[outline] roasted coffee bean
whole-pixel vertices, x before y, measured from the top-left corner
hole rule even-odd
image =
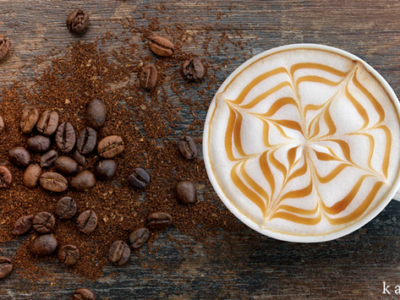
[[[23,184],[27,187],[32,189],[33,188],[37,187],[39,184],[40,177],[42,174],[42,169],[39,165],[35,164],[32,164],[28,166],[23,175]]]
[[[87,170],[80,172],[76,177],[75,175],[70,182],[70,186],[78,191],[84,191],[92,188],[96,183],[96,179],[93,173]]]
[[[158,55],[161,56],[166,56],[164,57],[171,56],[174,52],[174,45],[172,42],[165,38],[158,36],[153,37],[149,38],[148,44],[150,49],[153,53]]]
[[[0,62],[3,58],[7,57],[6,56],[9,52],[11,48],[11,43],[9,39],[2,35],[0,35]]]
[[[95,300],[95,296],[93,292],[91,290],[84,288],[80,288],[75,291],[73,296],[73,300]]]
[[[97,226],[98,219],[97,216],[93,210],[88,210],[80,214],[77,220],[78,229],[85,234],[88,234],[94,231]]]
[[[109,250],[109,261],[119,266],[121,266],[125,264],[129,259],[131,252],[130,248],[129,247],[125,242],[121,241],[115,241],[111,246]]]
[[[74,9],[69,15],[66,22],[66,25],[70,32],[78,34],[80,34],[84,32],[88,26],[90,21],[89,20],[89,16],[85,11],[78,9]]]
[[[14,235],[22,235],[26,233],[32,229],[34,215],[28,215],[20,218],[14,223],[14,225],[13,229],[11,233]]]
[[[121,137],[120,136],[112,135],[113,136],[104,137],[106,138],[102,139],[98,145],[97,150],[100,156],[104,158],[113,158],[124,151],[125,147],[124,143]]]
[[[22,167],[26,167],[30,164],[31,158],[31,156],[29,152],[26,148],[22,147],[15,147],[9,150],[9,158],[10,162],[17,166]]]
[[[4,120],[2,116],[0,114],[0,133],[4,130],[5,126]]]
[[[103,101],[99,99],[95,99],[95,100],[90,101],[87,107],[86,112],[86,118],[87,124],[91,127],[98,129],[102,127],[105,123],[106,121],[107,111],[106,106]]]
[[[116,172],[117,166],[116,162],[113,160],[103,160],[97,162],[94,168],[94,173],[97,179],[100,180],[109,180],[114,176]]]
[[[152,65],[147,65],[143,67],[139,77],[141,87],[145,89],[152,89],[156,86],[157,80],[157,75],[158,73],[156,68]]]
[[[59,123],[59,116],[58,112],[54,111],[46,110],[46,111],[42,113],[36,125],[38,132],[46,136],[50,136],[54,134],[56,131],[58,127]]]
[[[63,174],[67,175],[71,175],[75,174],[78,170],[78,164],[76,161],[69,157],[65,156],[61,156],[59,157],[58,157],[54,164],[57,171]]]
[[[184,204],[193,204],[197,202],[197,191],[195,186],[193,182],[186,180],[182,180],[177,183],[176,188],[176,196],[179,201]]]
[[[12,182],[12,175],[10,171],[7,167],[3,166],[0,165],[0,188],[6,188],[10,186]]]
[[[86,161],[85,155],[84,157],[78,150],[75,150],[73,156],[73,158],[78,164],[82,166],[85,165]]]
[[[50,139],[47,137],[39,135],[36,136],[32,137],[31,137],[27,139],[27,147],[30,151],[40,153],[46,152],[50,149],[51,145]]]
[[[151,229],[162,229],[166,228],[170,225],[172,224],[172,218],[169,214],[161,212],[156,212],[158,213],[154,213],[149,216],[147,222],[147,226]]]
[[[13,265],[11,259],[2,256],[1,258],[0,256],[0,279],[4,278],[5,277],[11,273],[13,269]]]
[[[150,233],[148,229],[146,228],[141,228],[131,233],[129,237],[129,245],[130,245],[132,249],[137,249],[141,247],[148,239],[150,235]]]
[[[79,251],[77,247],[73,245],[65,245],[61,247],[58,252],[58,257],[61,262],[68,266],[72,266],[72,265],[76,264],[80,257],[80,255]]]
[[[33,228],[37,233],[42,234],[47,234],[53,232],[55,227],[55,218],[53,214],[46,212],[41,212],[34,216],[33,223]]]
[[[132,174],[130,176],[128,180],[131,185],[136,188],[143,188],[148,185],[150,181],[150,177],[149,175],[144,169],[140,168],[136,168]]]
[[[69,197],[64,197],[58,201],[55,212],[56,216],[61,219],[70,219],[74,217],[77,211],[77,205],[73,198]]]
[[[182,155],[187,159],[193,159],[197,157],[197,148],[195,143],[192,138],[188,136],[183,136],[185,137],[181,137],[178,142],[178,147]]]
[[[182,67],[182,71],[183,75],[187,80],[194,81],[199,81],[204,77],[205,73],[205,69],[203,65],[199,59],[197,58],[192,58],[192,59],[185,61]]]
[[[58,245],[58,241],[57,240],[54,236],[53,234],[45,234],[47,235],[42,235],[33,240],[33,241],[30,247],[31,251],[34,255],[41,256],[48,256],[54,253]]]
[[[53,172],[46,172],[41,175],[39,181],[41,186],[45,189],[54,192],[61,192],[65,191],[68,187],[68,182],[61,174]]]
[[[65,122],[61,124],[60,125],[57,130],[55,140],[58,147],[62,152],[67,153],[71,151],[74,147],[76,142],[76,136],[74,128],[70,123],[65,123]]]
[[[86,155],[90,154],[94,149],[96,147],[97,141],[97,134],[95,130],[89,127],[83,129],[80,133],[77,140],[77,149],[81,154]]]
[[[21,122],[20,124],[22,132],[25,134],[30,134],[34,128],[38,121],[39,117],[39,112],[37,108],[30,106],[24,109],[22,113]]]
[[[58,152],[54,150],[50,150],[50,151],[42,155],[40,161],[40,166],[43,168],[47,168],[52,166],[57,159],[58,157]]]

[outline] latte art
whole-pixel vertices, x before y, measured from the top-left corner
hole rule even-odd
[[[294,49],[271,54],[255,61],[230,81],[223,91],[216,95],[216,105],[209,124],[208,154],[214,175],[220,187],[230,201],[240,212],[263,228],[294,235],[324,235],[344,228],[363,218],[381,202],[390,190],[399,173],[400,131],[398,114],[392,100],[376,78],[368,72],[362,63],[328,51],[308,49]]]

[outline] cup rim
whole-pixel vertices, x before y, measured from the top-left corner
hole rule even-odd
[[[297,49],[299,48],[306,49],[327,50],[346,57],[356,61],[360,61],[366,68],[380,83],[393,101],[397,113],[400,119],[400,103],[395,93],[387,81],[375,69],[362,59],[351,53],[335,47],[325,45],[310,43],[301,43],[276,47],[260,53],[245,62],[233,71],[224,81],[215,94],[208,110],[203,131],[203,157],[208,177],[214,189],[218,196],[227,208],[242,222],[252,229],[264,235],[281,241],[301,243],[312,243],[325,242],[337,239],[347,235],[359,229],[376,217],[388,204],[392,199],[400,185],[400,172],[398,173],[393,185],[387,194],[385,199],[380,202],[372,211],[357,222],[340,230],[325,235],[311,236],[292,235],[260,228],[258,224],[253,221],[240,212],[231,202],[220,187],[216,179],[210,163],[208,142],[209,134],[209,124],[214,111],[216,107],[216,96],[223,91],[226,86],[244,69],[261,58],[281,51]]]

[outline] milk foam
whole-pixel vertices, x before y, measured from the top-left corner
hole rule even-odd
[[[342,229],[359,220],[369,213],[383,200],[399,173],[400,129],[398,116],[394,104],[377,79],[366,70],[361,62],[356,62],[340,55],[325,51],[306,49],[295,49],[276,53],[256,61],[233,79],[223,92],[216,95],[216,107],[210,123],[209,140],[209,158],[217,181],[226,196],[238,210],[261,227],[293,235],[323,235]]]

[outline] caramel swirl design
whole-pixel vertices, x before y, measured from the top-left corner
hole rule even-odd
[[[326,234],[343,228],[355,222],[370,212],[385,196],[399,172],[399,121],[393,102],[375,77],[367,71],[362,63],[336,54],[320,50],[298,49],[276,53],[256,61],[233,79],[222,92],[216,96],[216,107],[210,124],[209,145],[210,160],[217,180],[227,197],[241,212],[264,228],[291,234]]]

